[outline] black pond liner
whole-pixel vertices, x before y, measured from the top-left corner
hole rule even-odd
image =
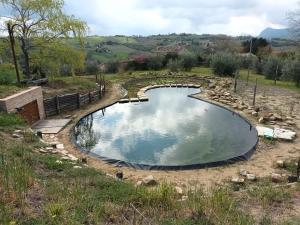
[[[74,134],[75,132],[75,127],[79,124],[81,120],[90,115],[98,111],[102,110],[111,106],[119,102],[118,101],[106,106],[96,110],[84,116],[77,122],[73,128],[71,133],[71,137],[72,141],[78,149],[82,152],[94,157],[98,158],[107,163],[113,165],[117,167],[128,167],[141,170],[163,170],[167,171],[174,170],[172,171],[181,170],[189,170],[216,167],[227,165],[235,163],[239,161],[245,161],[249,159],[254,153],[259,142],[258,133],[256,129],[249,120],[245,118],[238,113],[228,108],[210,101],[202,99],[196,97],[192,95],[188,95],[188,97],[214,105],[230,112],[235,115],[239,116],[241,118],[247,123],[249,124],[250,129],[255,129],[256,133],[256,141],[254,146],[244,153],[238,156],[222,160],[211,162],[194,164],[184,165],[174,165],[170,166],[166,165],[151,165],[135,163],[130,163],[125,161],[113,159],[101,156],[97,154],[90,152],[87,153],[87,150],[77,144]]]

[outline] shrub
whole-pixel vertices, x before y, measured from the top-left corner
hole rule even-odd
[[[88,74],[97,74],[99,72],[99,68],[97,62],[95,61],[87,61],[85,67],[85,72]]]
[[[178,72],[180,67],[179,62],[178,64],[178,60],[169,60],[168,65],[167,63],[167,68],[172,72]]]
[[[163,58],[158,56],[156,57],[152,57],[148,58],[147,62],[147,66],[148,70],[158,70],[162,69],[163,65]]]
[[[180,66],[184,71],[191,71],[191,70],[196,64],[196,58],[194,56],[190,55],[183,55],[182,57],[181,55]]]
[[[253,70],[254,68],[255,73],[259,74],[263,74],[263,68],[264,64],[262,60],[256,59],[254,61],[253,59],[252,66]]]
[[[215,54],[212,58],[211,65],[213,72],[215,75],[224,76],[234,76],[235,73],[239,67],[239,63],[238,59],[234,55],[226,53],[220,54],[222,53],[217,53],[219,54]]]
[[[1,64],[0,67],[0,85],[7,85],[11,84],[15,81],[16,77],[15,73],[14,68],[12,65],[8,64]]]
[[[284,65],[282,69],[282,75],[283,79],[290,80],[294,81],[298,87],[299,85],[300,87],[300,61],[298,60],[289,61],[287,60]]]
[[[110,62],[106,64],[106,73],[116,73],[118,72],[119,64],[118,62]]]
[[[278,79],[281,75],[282,66],[280,60],[277,58],[273,57],[269,57],[267,61],[264,65],[263,68],[263,74],[265,75],[266,79]]]

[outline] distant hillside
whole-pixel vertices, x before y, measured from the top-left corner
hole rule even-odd
[[[124,36],[120,35],[112,36],[90,36],[85,38],[83,47],[86,53],[87,61],[93,61],[98,63],[98,64],[115,61],[125,61],[129,59],[141,56],[151,56],[162,55],[167,52],[175,51],[179,54],[209,54],[212,52],[225,51],[230,48],[235,49],[239,49],[243,41],[251,40],[251,36],[246,36],[232,37],[224,35],[214,35],[204,34],[200,35],[194,34],[170,34],[166,35],[136,36]],[[272,38],[271,44],[273,48],[279,51],[288,49],[292,49],[295,45],[294,40],[277,38]],[[71,45],[79,49],[82,47],[76,39],[71,38],[66,40]]]
[[[268,39],[278,38],[291,39],[292,37],[291,33],[290,33],[289,29],[285,28],[287,29],[277,29],[271,28],[267,28],[261,32],[259,36],[260,37]]]

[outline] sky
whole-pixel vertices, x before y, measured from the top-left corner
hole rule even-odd
[[[174,33],[219,34],[225,34],[234,36],[250,34],[256,37],[265,27],[280,28],[284,28],[288,26],[287,13],[300,7],[297,3],[300,0],[207,0],[203,1],[199,0],[84,0],[65,0],[65,8],[67,12],[86,21],[90,28],[90,35],[145,35]]]
[[[149,35],[175,33],[216,34],[225,34],[234,36],[241,35],[250,35],[257,36],[261,31],[267,27],[278,28],[284,28],[288,26],[287,13],[294,10],[300,9],[299,0],[199,0],[83,0],[65,0],[65,11],[70,14],[87,22],[90,28],[89,35],[141,35],[145,36]],[[0,15],[7,13],[1,4],[0,9]]]

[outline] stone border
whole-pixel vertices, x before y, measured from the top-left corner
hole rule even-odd
[[[200,88],[201,86],[202,85],[194,84],[174,84],[168,83],[170,84],[155,85],[147,86],[143,88],[140,89],[137,93],[137,98],[124,98],[118,101],[118,103],[125,104],[123,103],[136,102],[142,102],[149,101],[149,99],[147,95],[146,94],[147,91],[152,89],[161,88],[168,88],[172,87],[181,88]]]

